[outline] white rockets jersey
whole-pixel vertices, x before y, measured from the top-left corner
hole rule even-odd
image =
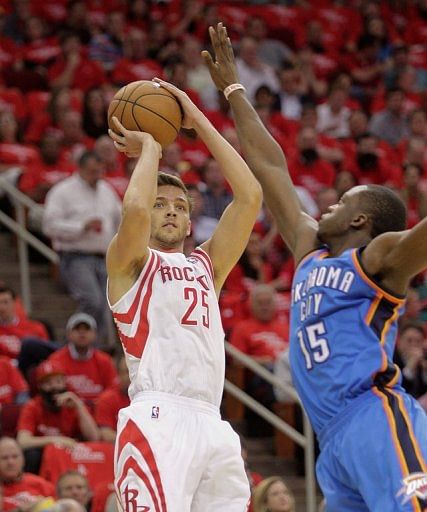
[[[166,253],[151,249],[148,260],[133,287],[111,307],[113,315],[126,356],[131,383],[129,390],[130,398],[143,391],[153,391],[169,393],[205,401],[218,406],[222,397],[225,369],[224,334],[213,279],[213,270],[210,258],[201,248],[196,248],[188,258],[182,253]]]

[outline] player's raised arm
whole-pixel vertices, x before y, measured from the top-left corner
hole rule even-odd
[[[392,232],[381,235],[374,239],[365,250],[363,254],[362,260],[366,270],[372,275],[379,275],[383,284],[390,290],[400,294],[405,294],[411,278],[427,268],[427,218],[425,218],[410,230],[396,233]]]
[[[265,201],[277,221],[279,232],[293,253],[297,261],[308,252],[315,248],[317,226],[315,220],[304,213],[290,178],[285,158],[280,147],[267,130],[249,101],[243,89],[235,89],[228,97],[235,120],[238,135],[244,157],[250,168],[262,186]],[[209,27],[210,35],[215,55],[215,62],[207,51],[201,52],[215,84],[219,90],[227,92],[226,88],[239,82],[231,43],[224,26],[220,22],[216,29]]]
[[[108,132],[114,142],[117,149],[133,157],[139,156],[138,160],[123,199],[122,219],[117,233],[110,244],[107,254],[107,269],[110,281],[110,294],[115,276],[124,281],[125,288],[130,288],[132,281],[145,263],[148,255],[148,245],[150,237],[151,214],[157,191],[157,181],[159,161],[161,154],[161,147],[150,134],[146,133],[126,130],[117,119],[112,118],[117,130]],[[121,296],[121,292],[112,294]],[[128,276],[129,282],[125,284]]]
[[[242,254],[246,245],[260,209],[262,202],[262,192],[259,184],[250,171],[246,163],[238,153],[218,132],[204,115],[191,101],[186,94],[172,85],[159,80],[161,84],[176,96],[184,111],[183,127],[194,128],[219,165],[224,176],[232,188],[233,199],[224,212],[212,237],[202,245],[211,258],[214,270],[216,291],[219,292],[227,276]]]

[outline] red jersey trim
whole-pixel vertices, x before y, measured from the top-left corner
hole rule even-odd
[[[151,251],[150,258],[142,272],[145,274],[142,278],[133,302],[129,309],[127,313],[119,313],[113,312],[113,317],[119,322],[131,324],[133,319],[135,315],[139,304],[142,291],[144,287],[145,283],[151,274],[155,262],[158,262],[159,258],[157,254]],[[155,270],[158,268],[157,264]],[[116,304],[122,300],[120,299]],[[123,295],[122,299],[125,297]]]
[[[199,247],[192,252],[190,256],[194,257],[200,261],[201,261],[205,268],[212,281],[214,282],[214,272],[211,260],[209,256],[204,250]]]
[[[117,326],[122,343],[126,352],[134,357],[141,358],[147,342],[149,331],[148,308],[153,289],[153,281],[157,271],[160,268],[161,262],[159,255],[156,255],[155,261],[156,261],[154,268],[150,273],[146,290],[141,308],[140,317],[136,333],[131,337],[126,336],[121,330],[119,324]],[[132,323],[133,318],[129,318],[128,323]]]

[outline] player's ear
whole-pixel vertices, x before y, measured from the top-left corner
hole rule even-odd
[[[186,234],[186,236],[190,236],[191,234],[192,229],[191,220],[189,220],[188,223]]]
[[[357,230],[363,229],[367,224],[370,220],[369,216],[365,213],[357,213],[353,218],[350,224],[351,227]]]

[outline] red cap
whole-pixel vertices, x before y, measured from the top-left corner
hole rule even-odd
[[[40,364],[37,368],[36,373],[36,379],[39,384],[42,381],[46,378],[55,375],[61,375],[65,376],[65,371],[59,363],[52,361],[46,360]]]

